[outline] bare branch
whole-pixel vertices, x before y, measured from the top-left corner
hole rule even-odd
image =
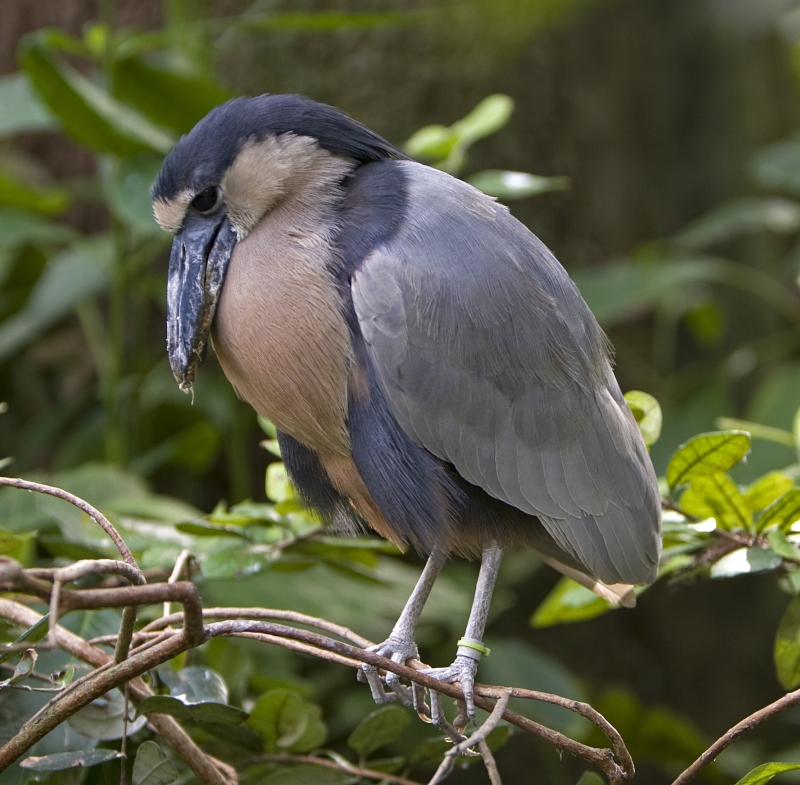
[[[446,753],[442,762],[428,785],[438,785],[446,779],[452,771],[457,757],[464,754],[475,745],[483,744],[496,771],[496,766],[494,759],[485,742],[488,736],[497,726],[502,719],[510,698],[510,691],[505,691],[498,698],[489,716],[480,727],[467,738],[456,744]]]
[[[714,761],[723,750],[735,742],[748,731],[779,713],[800,703],[800,690],[796,690],[785,695],[774,702],[750,715],[735,725],[716,741],[690,766],[675,779],[672,785],[684,785],[694,779],[699,772]]]
[[[348,628],[320,618],[293,611],[286,610],[243,607],[217,607],[203,610],[203,619],[223,618],[228,620],[235,619],[270,619],[288,621],[320,629],[338,636],[362,648],[373,646],[373,642],[359,635]],[[140,632],[145,633],[155,630],[159,630],[183,620],[182,614],[173,614],[170,616],[158,619],[146,625]]]

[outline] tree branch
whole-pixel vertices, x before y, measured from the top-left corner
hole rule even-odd
[[[716,741],[690,766],[675,779],[672,785],[684,785],[694,779],[699,772],[714,761],[723,750],[738,740],[743,734],[779,713],[800,703],[800,690],[796,690],[785,695],[774,702],[750,715],[735,725]]]

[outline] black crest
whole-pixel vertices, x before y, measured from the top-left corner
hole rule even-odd
[[[334,154],[347,156],[360,163],[389,159],[405,159],[405,154],[362,124],[335,108],[298,95],[266,95],[250,98],[235,98],[215,108],[193,128],[189,134],[182,137],[167,157],[153,188],[153,198],[169,199],[184,189],[197,190],[219,181],[247,140],[289,133],[316,139],[320,147]]]

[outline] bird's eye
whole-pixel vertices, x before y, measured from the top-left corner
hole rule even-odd
[[[198,212],[202,214],[211,212],[218,204],[220,200],[220,190],[216,185],[205,189],[196,195],[192,201],[192,207]]]

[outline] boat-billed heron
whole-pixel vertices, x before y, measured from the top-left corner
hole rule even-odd
[[[654,581],[660,556],[660,499],[655,474],[634,419],[613,375],[608,341],[570,278],[548,249],[501,204],[454,177],[414,161],[384,139],[336,109],[297,95],[267,95],[231,100],[208,114],[167,156],[153,190],[155,216],[162,228],[175,235],[169,264],[167,345],[172,370],[183,391],[190,389],[210,336],[221,366],[240,397],[275,425],[288,474],[305,504],[346,533],[369,528],[401,546],[410,546],[429,557],[420,579],[389,638],[373,650],[400,663],[417,656],[414,628],[436,577],[448,555],[483,558],[473,607],[453,665],[429,672],[441,680],[461,683],[470,717],[474,714],[473,685],[489,603],[504,548],[529,547],[555,568],[616,603],[633,604],[632,585]],[[375,699],[393,697],[367,668]],[[389,674],[385,681],[406,700],[408,691]]]

